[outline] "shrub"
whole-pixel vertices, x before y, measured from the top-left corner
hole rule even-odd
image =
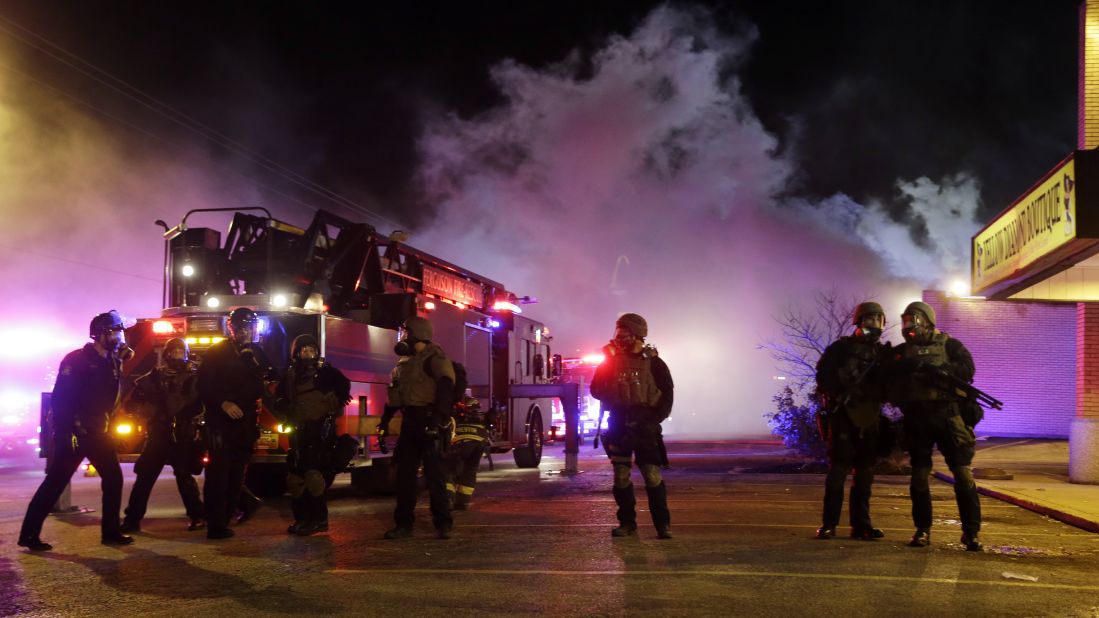
[[[816,424],[817,404],[812,398],[804,405],[800,405],[796,402],[793,390],[788,386],[772,397],[775,405],[775,410],[764,415],[773,434],[781,437],[785,446],[808,458],[818,461],[824,461],[827,457],[827,444],[822,441]]]

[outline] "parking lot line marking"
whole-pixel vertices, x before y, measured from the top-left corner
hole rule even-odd
[[[612,527],[616,525],[617,521],[609,521],[602,523],[550,523],[546,524],[532,523],[500,524],[490,524],[462,523],[460,528],[577,528]],[[695,527],[753,527],[807,529],[814,530],[818,528],[820,524],[784,524],[750,523],[720,522],[716,523],[676,523],[674,528]],[[1085,538],[1094,537],[1093,533],[1034,532],[1013,530],[990,530],[984,527],[981,531],[982,536],[1012,535],[1014,537],[1059,536],[1063,537],[1070,536]],[[956,524],[946,528],[933,528],[933,531],[946,532],[957,532],[961,527]],[[893,528],[885,527],[880,530],[910,533],[913,527]]]
[[[719,570],[586,570],[582,571],[546,570],[462,569],[412,569],[406,568],[382,569],[329,569],[324,572],[331,574],[410,575],[461,575],[488,576],[499,575],[506,576],[525,575],[548,576],[640,576],[645,577],[692,576],[761,578],[820,579],[824,580],[923,583],[959,585],[1041,588],[1076,591],[1099,591],[1099,585],[1083,585],[1031,582],[938,578],[927,578],[881,575],[792,572]]]

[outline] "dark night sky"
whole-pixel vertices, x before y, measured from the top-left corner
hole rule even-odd
[[[409,186],[418,162],[415,145],[424,114],[447,110],[469,118],[501,101],[487,71],[507,57],[537,69],[576,50],[582,55],[600,47],[611,34],[627,35],[659,2],[566,2],[324,3],[264,2],[202,3],[28,2],[6,2],[0,14],[315,182],[405,221],[428,208]],[[733,67],[757,115],[800,165],[790,193],[816,197],[843,191],[857,200],[893,198],[896,179],[970,172],[982,182],[983,219],[1000,210],[1075,146],[1076,0],[1040,3],[943,2],[706,2],[719,27],[732,33],[758,27],[758,37],[744,67]],[[158,136],[175,136],[180,129],[35,51],[16,44],[23,71],[126,118]],[[265,176],[264,182],[282,189],[285,181]],[[216,145],[205,144],[214,157],[225,156]],[[325,206],[316,196],[306,196],[309,203]]]

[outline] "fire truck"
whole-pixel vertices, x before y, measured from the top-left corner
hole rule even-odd
[[[539,466],[553,408],[549,397],[512,396],[516,385],[548,384],[560,374],[560,357],[553,357],[546,325],[521,314],[526,301],[493,280],[404,244],[405,234],[380,235],[373,227],[320,210],[305,229],[274,219],[265,208],[192,210],[173,228],[158,220],[164,231],[164,284],[161,316],[139,319],[126,333],[135,354],[123,369],[132,378],[152,369],[160,360],[165,342],[176,336],[187,340],[198,363],[207,348],[228,337],[227,316],[234,307],[249,307],[260,315],[256,344],[262,347],[277,370],[288,366],[291,341],[304,332],[317,337],[324,360],[343,371],[351,381],[353,399],[338,422],[338,430],[359,440],[359,451],[349,468],[353,483],[370,491],[393,483],[389,456],[380,451],[376,434],[403,321],[416,314],[432,320],[436,342],[467,370],[470,394],[497,414],[491,442],[494,453],[512,451],[517,466],[527,468]],[[269,411],[260,409],[260,437],[249,470],[249,485],[263,493],[279,493],[284,479],[290,427],[281,425]],[[144,438],[140,420],[120,409],[112,426],[124,447],[123,460],[135,460]],[[213,228],[188,226],[193,215],[218,211],[234,213],[224,238]],[[399,433],[399,415],[389,428]]]
[[[568,357],[561,360],[561,369],[557,381],[563,383],[574,383],[578,385],[578,425],[577,430],[580,438],[593,437],[599,430],[600,421],[604,431],[607,427],[608,419],[602,414],[600,401],[591,396],[590,389],[596,368],[604,361],[605,357],[600,352],[580,357]],[[567,421],[565,408],[560,400],[554,399],[552,403],[552,416],[553,424],[550,435],[555,437],[563,433]]]

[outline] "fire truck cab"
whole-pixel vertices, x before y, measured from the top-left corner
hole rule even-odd
[[[178,226],[165,229],[165,275],[163,307],[160,317],[140,319],[126,334],[136,353],[124,368],[130,381],[158,364],[166,341],[176,336],[186,340],[199,364],[205,349],[227,337],[227,314],[236,307],[248,306],[260,314],[256,344],[262,347],[278,373],[288,366],[291,341],[304,332],[316,336],[322,357],[351,379],[353,399],[337,422],[338,429],[359,439],[359,452],[349,468],[354,483],[370,490],[392,482],[389,456],[380,452],[376,429],[385,404],[399,328],[407,317],[418,314],[432,320],[436,339],[451,359],[465,365],[471,395],[497,414],[491,445],[495,452],[512,451],[518,467],[538,466],[552,409],[551,400],[511,396],[511,385],[547,383],[554,379],[550,333],[545,325],[522,315],[522,300],[497,282],[403,244],[404,234],[381,236],[371,227],[320,210],[306,229],[275,220],[262,208],[265,217],[234,209],[203,209],[189,212]],[[259,440],[249,470],[249,485],[268,494],[282,491],[290,430],[266,410],[261,410]],[[135,459],[144,438],[140,420],[120,409],[113,426],[124,446],[123,459]],[[196,212],[234,211],[224,244],[214,229],[187,227],[187,219]],[[390,425],[392,434],[400,431],[400,415]]]

